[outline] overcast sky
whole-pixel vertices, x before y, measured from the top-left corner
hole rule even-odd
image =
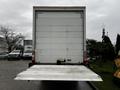
[[[0,25],[7,25],[13,28],[18,32],[20,32],[24,34],[27,38],[31,38],[32,34],[32,6],[39,5],[64,5],[62,6],[69,5],[76,6],[82,5],[86,5],[87,10],[86,23],[87,24],[86,28],[86,32],[87,38],[95,39],[97,40],[101,40],[102,28],[105,27],[106,31],[107,33],[108,31],[108,35],[114,44],[116,42],[115,40],[118,32],[119,34],[120,32],[120,0],[0,0]]]

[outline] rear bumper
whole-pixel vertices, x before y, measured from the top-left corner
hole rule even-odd
[[[28,59],[32,60],[32,56],[23,56],[23,59]]]
[[[55,63],[31,63],[33,62],[29,63],[28,67],[29,66],[30,67],[34,65],[83,65],[87,66],[85,64],[81,63],[73,63],[75,64],[71,63],[63,63],[59,64]]]

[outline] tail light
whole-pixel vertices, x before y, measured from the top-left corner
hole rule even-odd
[[[33,51],[32,54],[32,64],[35,64],[35,51]]]
[[[83,58],[83,62],[86,66],[87,65],[89,61],[87,59],[87,54],[85,50],[84,53]]]

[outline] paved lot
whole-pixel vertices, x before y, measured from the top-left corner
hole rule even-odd
[[[21,61],[23,60],[17,61],[10,61],[4,60],[6,61],[1,60],[0,63],[0,90],[92,90],[89,85],[85,82],[65,82],[61,81],[63,82],[56,81],[50,82],[52,81],[29,81],[31,82],[25,81],[18,81],[14,80],[14,77],[20,72],[26,69],[27,67],[28,69],[28,63],[31,61]]]

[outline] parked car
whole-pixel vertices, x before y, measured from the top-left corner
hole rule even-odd
[[[8,52],[4,52],[0,53],[0,59],[7,59],[8,55]]]
[[[21,54],[20,50],[16,50],[12,51],[12,52],[8,54],[8,60],[13,59],[20,59],[21,58]]]
[[[28,50],[24,51],[23,55],[23,59],[32,59],[32,50]]]

